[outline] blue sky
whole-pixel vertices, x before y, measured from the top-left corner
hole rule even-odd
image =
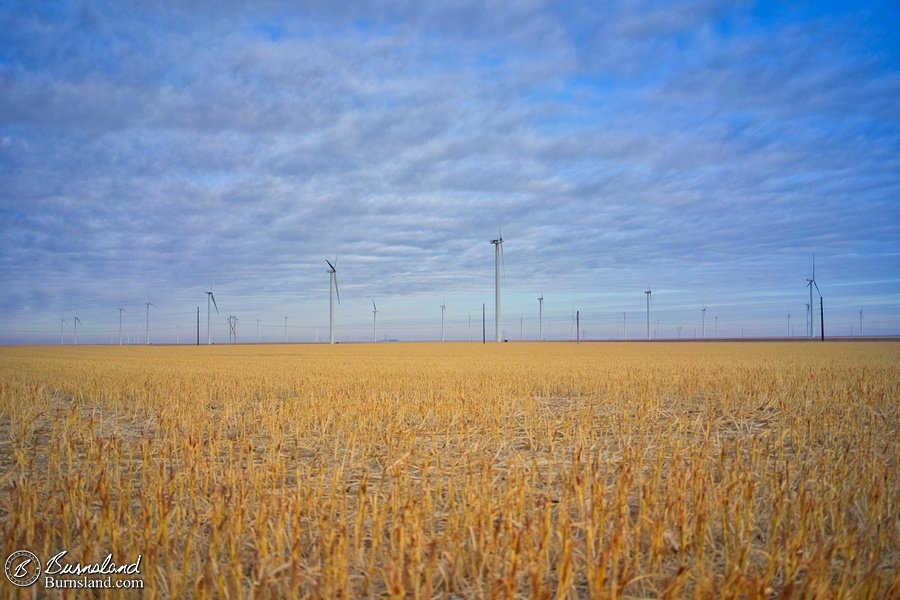
[[[493,239],[502,220],[505,262],[503,329],[511,340],[538,336],[538,295],[544,294],[544,337],[570,339],[574,309],[589,339],[646,336],[646,286],[653,288],[652,334],[670,338],[702,335],[701,307],[706,305],[706,336],[803,335],[812,259],[825,305],[827,335],[859,334],[859,310],[863,308],[865,333],[900,335],[900,10],[895,2],[844,3],[660,2],[635,0],[603,3],[516,2],[258,2],[0,2],[0,343],[60,343],[60,318],[66,343],[73,343],[72,317],[79,316],[78,343],[117,343],[121,305],[126,339],[145,341],[147,294],[151,297],[150,338],[155,343],[196,340],[196,307],[201,306],[201,338],[206,339],[206,294],[213,282],[220,314],[213,316],[212,339],[228,342],[227,316],[236,314],[239,341],[268,340],[289,341],[327,340],[329,282],[325,260],[336,257],[342,302],[335,317],[338,341],[372,340],[372,298],[378,304],[378,338],[439,339],[442,302],[449,339],[479,338],[482,303],[486,305],[489,339],[493,337]]]

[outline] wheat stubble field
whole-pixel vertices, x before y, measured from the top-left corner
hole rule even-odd
[[[3,557],[23,547],[45,557],[67,549],[71,560],[98,561],[109,553],[131,560],[141,554],[142,597],[395,598],[900,597],[900,343],[887,342],[773,343],[629,343],[407,344],[174,347],[0,347],[0,529]],[[2,583],[3,595],[30,597],[33,591]],[[38,589],[38,595],[71,596],[75,593]]]

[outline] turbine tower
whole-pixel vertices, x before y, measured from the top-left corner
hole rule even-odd
[[[211,310],[210,301],[214,307],[217,313],[219,313],[213,292],[213,287],[212,285],[210,291],[206,292],[208,299],[208,303],[207,314],[208,318],[207,322],[208,344],[209,346],[211,343]]]
[[[651,299],[652,291],[648,282],[648,290],[644,292],[647,298],[647,339],[649,340],[651,339],[650,326],[650,321]]]
[[[810,337],[814,337],[815,335],[814,325],[815,319],[814,320],[813,295],[813,285],[820,296],[821,295],[815,279],[815,256],[813,255],[812,277],[807,279],[808,282],[807,287],[809,287],[810,301],[809,333]]]
[[[542,290],[541,291],[541,296],[538,298],[539,302],[539,341],[543,340],[542,322],[543,304],[544,300]]]
[[[502,246],[503,242],[502,231],[499,220],[499,210],[498,212],[498,231],[499,235],[498,239],[491,240],[491,244],[495,245],[495,326],[496,342],[502,342],[502,331],[501,326],[502,322],[501,307],[501,285],[500,281],[501,267],[501,262],[504,262],[504,273],[505,271],[505,261],[503,261]]]
[[[626,322],[626,318],[627,312],[623,312],[623,339],[627,339]]]
[[[444,328],[444,317],[446,308],[445,304],[445,300],[442,300],[442,305],[440,305],[441,311],[442,311],[441,315],[441,341],[443,342],[445,341]]]
[[[372,300],[373,306],[373,341],[377,343],[377,333],[376,324],[377,308],[373,298]]]
[[[149,327],[149,310],[150,306],[156,307],[157,306],[150,301],[149,292],[148,293],[148,298],[146,303],[146,344],[150,346]],[[121,312],[120,315],[121,318]]]
[[[123,341],[122,336],[122,312],[127,312],[127,310],[123,307],[119,307],[119,341],[119,345],[122,345]]]
[[[74,317],[73,326],[73,333],[74,345],[77,345],[77,324],[81,324],[80,320],[77,316],[77,312]]]
[[[327,272],[330,276],[330,305],[329,322],[330,344],[334,344],[334,298],[336,292],[337,296],[338,304],[340,304],[339,292],[336,273],[336,269],[335,265],[337,261],[337,255],[333,264],[326,259],[329,269]]]
[[[787,314],[788,324],[788,337],[791,337],[791,325],[790,327],[791,314],[789,313]]]
[[[61,329],[61,345],[64,345],[64,325],[68,322],[63,318],[60,319]]]
[[[809,331],[810,323],[810,305],[811,304],[807,303],[805,304],[806,310],[806,333],[808,337],[810,334],[810,329]]]
[[[861,307],[860,312],[859,310],[860,321],[859,328],[861,338],[863,335],[863,308],[865,307]]]

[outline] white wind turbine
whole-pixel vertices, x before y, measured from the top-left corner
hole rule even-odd
[[[495,326],[496,342],[502,342],[502,331],[501,326],[502,322],[501,307],[501,285],[500,281],[501,267],[501,261],[503,264],[504,275],[505,273],[505,261],[503,258],[503,252],[502,248],[503,240],[498,209],[498,231],[499,235],[498,239],[491,240],[491,244],[495,245]]]
[[[442,300],[442,305],[440,305],[441,311],[441,341],[443,342],[445,341],[444,328],[444,317],[446,308],[445,304],[445,300]]]
[[[149,290],[146,304],[146,344],[150,346],[149,325],[149,310],[150,306],[156,307],[157,306],[150,301]],[[120,315],[121,318],[121,312]]]
[[[61,345],[64,345],[64,325],[68,322],[63,318],[60,319],[61,331]]]
[[[647,339],[651,340],[650,325],[651,297],[652,293],[649,283],[648,284],[648,290],[644,292],[647,297]]]
[[[809,333],[810,337],[815,337],[815,320],[814,315],[813,292],[813,285],[820,296],[821,295],[815,279],[815,255],[813,255],[812,273],[812,277],[807,279],[808,283],[810,297],[809,312]]]
[[[863,308],[865,307],[861,307],[859,314],[860,319],[859,320],[859,326],[860,336],[863,336]]]
[[[623,312],[623,339],[627,339],[626,320],[627,312]]]
[[[705,338],[705,312],[707,308],[704,303],[701,310],[702,318],[701,338]]]
[[[377,331],[376,326],[377,308],[373,298],[372,300],[373,306],[373,341],[377,343]]]
[[[541,289],[541,294],[539,298],[538,297],[539,303],[539,341],[543,340],[542,318],[543,308],[543,303],[544,299],[543,294]]]
[[[123,341],[122,334],[122,313],[128,311],[123,307],[119,307],[119,345],[122,345]]]
[[[329,323],[330,343],[334,345],[334,298],[336,293],[337,295],[338,304],[340,304],[339,292],[335,266],[337,261],[337,255],[333,264],[326,259],[329,269],[327,272],[330,276],[330,304]]]
[[[77,311],[75,317],[74,315],[73,328],[73,333],[74,345],[77,345],[77,324],[81,324],[80,320],[77,316]]]
[[[208,344],[209,346],[211,343],[211,309],[210,302],[214,306],[217,313],[219,313],[213,292],[214,282],[211,287],[210,291],[206,292],[208,299],[208,305],[207,312],[208,318],[207,322]]]

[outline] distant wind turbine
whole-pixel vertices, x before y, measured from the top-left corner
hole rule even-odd
[[[623,339],[627,339],[626,322],[626,320],[627,312],[623,312]]]
[[[149,325],[149,310],[150,306],[156,307],[157,306],[150,301],[149,290],[146,304],[146,344],[148,345],[150,344]]]
[[[74,345],[77,345],[77,324],[81,324],[80,320],[77,316],[77,312],[74,317],[73,326],[73,333]]]
[[[445,341],[444,328],[444,317],[446,308],[445,304],[445,300],[442,300],[442,304],[440,305],[441,311],[441,341],[443,342]]]
[[[334,344],[334,298],[336,292],[337,296],[338,304],[340,304],[339,292],[336,271],[337,255],[333,264],[326,259],[329,269],[327,272],[330,276],[330,303],[329,324],[330,344]]]
[[[814,317],[813,292],[813,285],[820,296],[821,295],[815,279],[815,255],[813,255],[812,277],[807,279],[808,282],[807,287],[809,287],[810,299],[810,314],[809,323],[810,327],[809,332],[810,337],[815,337],[815,329],[814,325],[815,321]]]
[[[501,267],[502,262],[505,277],[505,261],[503,255],[502,245],[504,241],[502,235],[502,229],[500,224],[499,209],[498,210],[498,231],[499,235],[498,239],[491,240],[491,244],[495,245],[495,326],[496,342],[502,342],[502,331],[501,326],[502,322],[501,309],[501,285],[500,281]]]
[[[128,311],[123,307],[119,307],[119,345],[122,345],[123,341],[122,332],[122,313]]]
[[[212,344],[211,343],[211,310],[210,301],[214,307],[217,313],[219,313],[213,292],[214,282],[211,287],[210,291],[206,292],[208,299],[208,307],[207,312],[208,318],[207,325],[208,341],[208,345]]]
[[[707,308],[704,303],[701,310],[702,316],[702,320],[701,337],[705,339],[705,312]]]
[[[859,312],[860,320],[859,318],[860,323],[859,326],[860,336],[863,336],[863,307],[862,306]]]
[[[68,322],[63,318],[60,319],[61,331],[61,345],[64,345],[64,325]]]
[[[789,313],[787,314],[788,324],[788,337],[791,337],[791,325],[790,327],[791,314]]]
[[[373,306],[373,341],[377,343],[377,331],[376,326],[377,308],[373,298],[372,300]]]
[[[538,297],[539,303],[539,341],[543,340],[542,316],[543,310],[543,303],[544,299],[543,294],[541,288],[541,294],[539,298]]]
[[[651,340],[650,325],[651,297],[652,293],[649,283],[648,284],[648,290],[644,292],[647,298],[647,339]]]
[[[286,314],[284,318],[285,322],[285,328],[284,343],[287,343],[288,339],[287,338],[287,326],[288,318],[289,318]]]

